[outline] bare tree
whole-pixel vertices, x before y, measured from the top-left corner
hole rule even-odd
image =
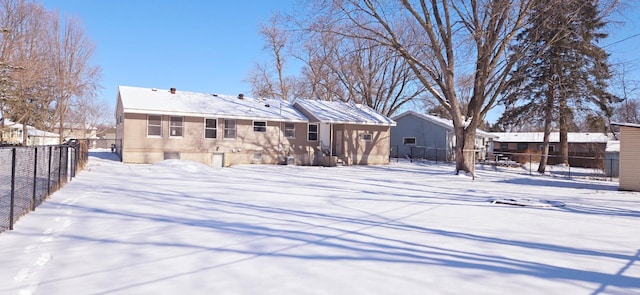
[[[629,79],[631,71],[631,65],[623,63],[617,67],[617,71],[615,75],[615,84],[618,96],[622,98],[622,102],[615,106],[613,114],[613,120],[620,122],[633,123],[640,123],[640,98],[639,94],[640,88],[640,81]]]
[[[68,113],[72,105],[90,108],[91,105],[82,106],[92,102],[86,98],[94,98],[97,82],[100,77],[100,67],[89,64],[95,51],[95,46],[86,36],[82,25],[79,19],[65,16],[62,20],[55,12],[51,27],[52,33],[51,43],[52,52],[50,61],[53,71],[56,124],[60,133],[60,142],[64,141],[64,136]],[[87,121],[83,117],[82,122]],[[72,102],[74,98],[76,102]],[[77,124],[81,122],[73,122]]]
[[[330,17],[336,23],[348,23],[357,27],[358,31],[348,31],[344,29],[334,32],[350,38],[365,38],[387,48],[404,59],[425,88],[450,113],[454,125],[456,140],[455,150],[456,160],[456,171],[473,172],[473,154],[475,139],[476,128],[483,122],[488,111],[493,107],[508,81],[508,75],[513,66],[513,61],[506,58],[509,45],[524,23],[533,1],[527,0],[512,1],[506,0],[463,1],[447,0],[443,1],[431,0],[410,1],[404,0],[399,3],[377,0],[341,0],[322,4],[331,7],[324,10],[323,17]],[[456,77],[460,72],[473,75],[473,91],[465,112],[455,87]],[[367,31],[367,35],[358,34],[359,30]]]
[[[23,124],[23,145],[27,144],[28,135],[27,124],[42,128],[44,123],[51,117],[51,72],[47,62],[48,49],[46,42],[48,37],[47,30],[51,16],[41,5],[30,2],[18,0],[2,0],[0,13],[2,23],[0,27],[4,28],[2,51],[2,60],[4,64],[10,65],[11,70],[7,72],[7,78],[11,80],[11,95],[4,95],[3,107],[13,121]]]

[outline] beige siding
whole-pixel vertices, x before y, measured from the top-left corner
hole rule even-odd
[[[620,170],[619,189],[624,190],[640,191],[640,128],[621,126],[620,128],[621,132],[620,149]]]
[[[352,165],[377,165],[389,163],[390,141],[390,127],[386,126],[350,125],[338,125],[333,130],[343,130],[343,153],[347,164]],[[369,141],[363,139],[363,134],[371,134],[371,140]]]
[[[318,143],[310,143],[306,141],[307,123],[295,123],[295,138],[285,138],[284,133],[285,122],[267,121],[266,132],[256,132],[253,127],[254,121],[250,120],[236,120],[236,139],[223,138],[225,118],[217,118],[217,139],[205,138],[205,118],[199,117],[183,117],[183,137],[174,137],[169,135],[170,125],[170,116],[162,115],[162,136],[147,136],[147,114],[126,113],[122,124],[118,125],[117,129],[119,136],[122,140],[123,162],[130,163],[153,163],[165,159],[165,153],[177,155],[179,159],[195,161],[210,165],[213,153],[224,153],[224,165],[259,163],[271,164],[284,163],[288,156],[295,157],[297,165],[309,165],[313,163],[314,148],[310,148]]]

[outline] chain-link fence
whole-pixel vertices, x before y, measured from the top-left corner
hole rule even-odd
[[[7,230],[12,230],[15,223],[19,218],[34,210],[52,193],[59,189],[68,181],[75,177],[76,173],[83,168],[88,159],[88,146],[86,140],[63,145],[45,146],[11,147],[0,147],[0,232]]]
[[[563,156],[559,155],[548,155],[544,172],[549,175],[559,177],[592,179],[613,181],[618,178],[619,170],[619,158],[610,158],[603,155],[586,156],[582,155],[569,155],[565,160]],[[490,167],[490,169],[509,172],[533,174],[537,173],[542,159],[542,155],[534,153],[513,153],[502,152],[489,154],[486,160],[477,163],[485,168]]]
[[[619,158],[602,155],[589,156],[581,155],[570,155],[566,164],[560,155],[548,155],[544,173],[556,177],[579,178],[613,181],[617,180],[619,173]],[[464,154],[466,158],[473,161],[473,170],[480,169],[523,174],[537,174],[541,159],[541,154],[525,153],[487,153],[482,150],[465,150]],[[455,164],[455,156],[452,150],[415,146],[410,149],[410,154],[405,157],[410,161],[417,162],[432,163],[436,164],[445,162]],[[399,146],[391,146],[390,161],[397,162],[399,157]]]

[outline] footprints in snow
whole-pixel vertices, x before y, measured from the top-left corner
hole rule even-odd
[[[56,209],[59,213],[55,219],[53,224],[42,232],[42,236],[37,243],[25,246],[23,253],[30,254],[40,251],[39,255],[37,255],[33,264],[20,269],[14,278],[14,283],[24,283],[31,279],[30,283],[20,290],[18,294],[25,295],[31,295],[35,293],[40,283],[37,279],[34,278],[36,273],[49,263],[53,257],[51,253],[46,251],[45,245],[56,240],[72,223],[73,208],[70,206],[89,196],[92,192],[87,192],[78,197],[65,199]],[[101,189],[96,190],[101,192]]]

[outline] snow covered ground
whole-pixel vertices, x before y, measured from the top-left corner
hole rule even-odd
[[[171,160],[152,165],[126,165],[111,159],[112,154],[92,152],[88,167],[43,205],[17,222],[14,230],[0,234],[0,294],[514,294],[640,294],[640,193],[617,191],[617,183],[567,179],[478,170],[476,179],[452,173],[452,166],[402,162],[383,166],[319,167],[244,165],[216,170],[199,164]],[[499,198],[564,202],[564,207],[527,207],[492,203]]]

